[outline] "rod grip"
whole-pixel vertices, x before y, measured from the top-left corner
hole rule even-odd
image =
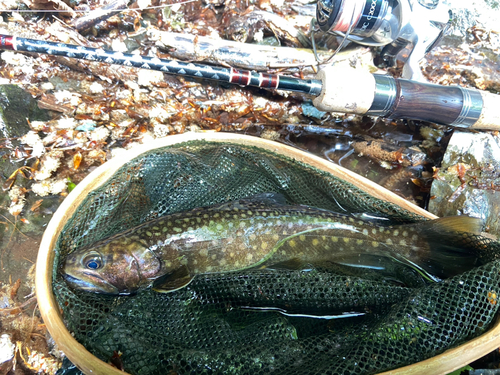
[[[318,73],[317,78],[322,81],[322,90],[319,96],[313,100],[313,104],[320,110],[325,111],[380,116],[395,119],[409,119],[426,121],[463,128],[489,130],[500,130],[500,96],[484,91],[468,89],[457,86],[445,86],[409,80],[395,78],[385,75],[374,75],[366,71],[343,67],[329,66]]]
[[[471,127],[471,129],[494,130],[500,130],[500,95],[496,95],[492,93],[484,91],[480,91],[483,101],[483,107],[479,118]]]
[[[400,118],[426,121],[468,129],[489,130],[500,130],[500,96],[480,90],[463,88],[459,86],[446,86],[401,79],[394,79],[396,90],[392,107],[386,117],[395,119]],[[377,100],[378,95],[379,87],[377,86],[374,100]],[[373,114],[370,109],[367,114]]]
[[[374,100],[375,90],[375,79],[373,75],[366,71],[343,67],[337,67],[333,65],[325,68],[319,72],[316,78],[322,81],[322,90],[319,96],[314,99],[313,103],[315,107],[322,111],[329,112],[351,113],[361,115],[365,114],[370,108]]]

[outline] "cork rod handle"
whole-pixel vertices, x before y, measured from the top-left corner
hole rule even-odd
[[[319,96],[314,99],[313,103],[318,109],[325,111],[380,116],[395,119],[409,119],[427,121],[456,127],[487,130],[500,130],[500,96],[478,90],[467,89],[457,86],[445,86],[395,78],[383,75],[374,75],[368,72],[347,68],[341,68],[330,66],[319,72],[317,78],[322,81],[322,90]]]
[[[367,113],[371,106],[374,100],[376,83],[373,75],[367,71],[357,70],[349,68],[330,66],[318,72],[316,79],[322,81],[322,90],[319,96],[314,99],[312,104],[321,111],[330,112],[350,113],[362,115]]]
[[[500,130],[500,95],[496,95],[492,93],[484,91],[480,91],[483,101],[483,106],[481,114],[479,118],[471,127],[472,129],[487,130]]]

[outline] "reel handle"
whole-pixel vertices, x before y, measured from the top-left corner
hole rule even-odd
[[[489,130],[500,130],[500,96],[484,91],[463,88],[459,86],[445,86],[395,78],[384,75],[375,75],[368,72],[354,69],[329,66],[319,72],[316,78],[322,82],[322,90],[319,96],[313,100],[313,104],[320,110],[325,111],[380,116],[388,118],[412,119],[426,121],[463,128]]]

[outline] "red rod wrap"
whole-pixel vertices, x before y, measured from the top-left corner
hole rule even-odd
[[[0,35],[0,44],[2,47],[2,49],[13,50],[15,50],[16,49],[14,45],[14,36]]]

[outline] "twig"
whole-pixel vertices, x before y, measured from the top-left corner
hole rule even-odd
[[[183,60],[204,62],[213,64],[260,71],[266,71],[270,69],[293,68],[308,68],[303,73],[313,74],[317,63],[312,50],[286,47],[278,47],[237,42],[187,34],[182,34],[151,29],[147,31],[151,39],[157,41],[157,45],[164,50],[171,56]],[[353,52],[343,51],[336,55],[334,61],[338,62],[353,59]],[[363,48],[360,54],[367,54],[371,57],[371,53],[368,48]],[[318,51],[319,57],[329,56],[330,52]]]
[[[6,308],[0,309],[0,316],[6,316],[18,314],[23,313],[21,312],[34,302],[36,301],[36,296],[34,296],[20,305],[12,308]]]
[[[112,2],[94,10],[87,15],[73,20],[71,24],[75,29],[79,31],[87,29],[108,18],[112,16],[115,12],[117,10],[126,8],[130,0],[116,0]]]

